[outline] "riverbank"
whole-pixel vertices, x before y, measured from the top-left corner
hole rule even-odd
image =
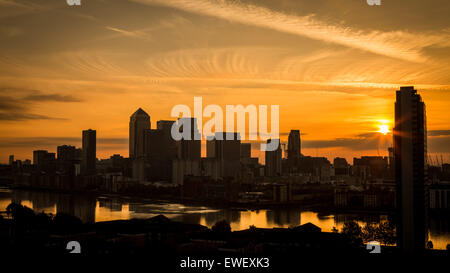
[[[206,206],[219,209],[226,208],[249,209],[266,209],[289,208],[300,208],[298,207],[308,208],[317,207],[324,203],[321,201],[313,201],[309,200],[305,201],[288,202],[278,203],[280,202],[262,201],[259,202],[255,201],[250,202],[240,201],[230,201],[220,200],[185,198],[168,194],[164,194],[159,197],[149,196],[138,191],[134,192],[129,192],[117,193],[105,191],[93,190],[86,191],[74,190],[66,190],[42,188],[23,186],[4,186],[4,188],[23,190],[36,191],[51,192],[65,194],[70,194],[100,196],[107,196],[125,199],[132,198],[135,200],[162,202],[173,202],[187,205]]]
[[[312,210],[321,213],[326,213],[330,214],[337,213],[356,213],[379,214],[388,214],[390,215],[395,213],[395,209],[372,209],[368,208],[364,209],[342,208],[337,208],[331,205],[333,200],[308,200],[284,202],[283,203],[267,201],[254,201],[250,202],[203,199],[184,198],[167,194],[157,197],[149,197],[141,192],[114,193],[106,191],[90,190],[91,191],[46,189],[31,187],[15,187],[12,185],[7,186],[2,186],[2,188],[40,192],[48,192],[65,194],[86,195],[94,197],[105,196],[103,197],[118,198],[124,200],[128,200],[132,199],[139,202],[176,203],[191,206],[197,206],[208,207],[212,209],[230,209],[246,211],[247,210],[262,210],[293,209]]]
[[[375,209],[367,208],[363,209],[343,208],[338,208],[333,206],[333,200],[330,200],[328,196],[317,200],[306,199],[306,200],[282,202],[264,201],[231,201],[210,199],[192,198],[181,197],[181,194],[161,194],[157,197],[153,196],[148,196],[147,192],[139,191],[135,191],[119,193],[106,191],[92,190],[87,191],[75,190],[66,190],[29,187],[30,186],[20,186],[20,187],[11,185],[8,188],[12,189],[38,191],[51,192],[66,194],[79,194],[84,195],[88,194],[94,196],[108,196],[116,198],[140,200],[154,202],[169,202],[195,206],[205,206],[216,209],[235,209],[242,210],[281,209],[295,209],[300,208],[306,210],[314,210],[320,212],[326,211],[336,213],[355,213],[390,214],[394,213],[394,209]]]

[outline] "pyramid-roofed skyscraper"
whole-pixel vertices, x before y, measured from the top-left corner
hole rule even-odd
[[[129,131],[129,158],[136,158],[144,156],[145,153],[144,148],[144,131],[151,128],[151,124],[150,117],[142,108],[140,108],[132,114],[130,118]]]

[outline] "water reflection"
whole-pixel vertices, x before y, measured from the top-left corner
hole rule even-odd
[[[162,214],[171,219],[187,223],[196,223],[210,227],[220,220],[226,219],[230,223],[233,230],[239,230],[246,229],[252,225],[263,228],[286,227],[296,226],[310,222],[320,227],[324,231],[330,232],[334,227],[341,229],[345,221],[351,220],[356,221],[362,226],[368,223],[377,223],[387,221],[394,221],[390,215],[346,214],[337,214],[333,215],[288,208],[268,210],[213,209],[203,206],[194,206],[172,203],[149,201],[137,201],[131,198],[126,199],[114,197],[67,194],[48,192],[0,189],[0,211],[4,211],[12,201],[28,206],[38,212],[52,213],[63,212],[77,216],[84,222],[94,222],[123,219],[140,218],[147,218]],[[430,231],[429,238],[434,243],[434,248],[445,249],[450,240],[450,217],[436,216],[430,215]]]
[[[37,212],[42,212],[54,214],[61,212],[74,215],[82,220],[82,221],[87,223],[95,221],[96,198],[92,196],[47,192],[29,191],[16,190],[12,191],[4,190],[0,194],[0,210],[4,211],[11,202],[19,203],[31,208]]]

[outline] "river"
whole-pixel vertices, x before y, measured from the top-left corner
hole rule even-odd
[[[345,221],[355,220],[362,226],[369,222],[376,223],[383,221],[393,221],[391,215],[368,213],[336,214],[321,213],[311,210],[303,210],[299,208],[267,209],[254,210],[236,209],[218,209],[205,206],[186,205],[172,202],[138,199],[127,197],[95,196],[68,194],[41,191],[13,190],[5,188],[0,188],[0,211],[5,211],[7,206],[13,201],[33,209],[37,212],[53,213],[64,212],[78,217],[84,222],[94,222],[123,219],[140,218],[148,218],[161,214],[175,221],[200,224],[209,227],[218,221],[225,219],[230,223],[232,230],[239,230],[246,229],[251,225],[261,228],[286,227],[296,226],[310,222],[318,226],[324,231],[329,232],[335,227],[341,229]],[[445,249],[450,242],[450,217],[435,216],[431,215],[429,226],[429,238],[433,243],[435,249]]]

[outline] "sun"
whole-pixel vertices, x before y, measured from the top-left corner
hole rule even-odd
[[[376,132],[383,133],[381,134],[385,135],[390,132],[389,127],[387,124],[380,124],[379,126],[378,124],[379,130]]]
[[[378,119],[376,124],[379,129],[379,130],[375,132],[377,132],[382,134],[385,135],[391,132],[389,129],[389,125],[391,122],[390,120],[386,119]]]

